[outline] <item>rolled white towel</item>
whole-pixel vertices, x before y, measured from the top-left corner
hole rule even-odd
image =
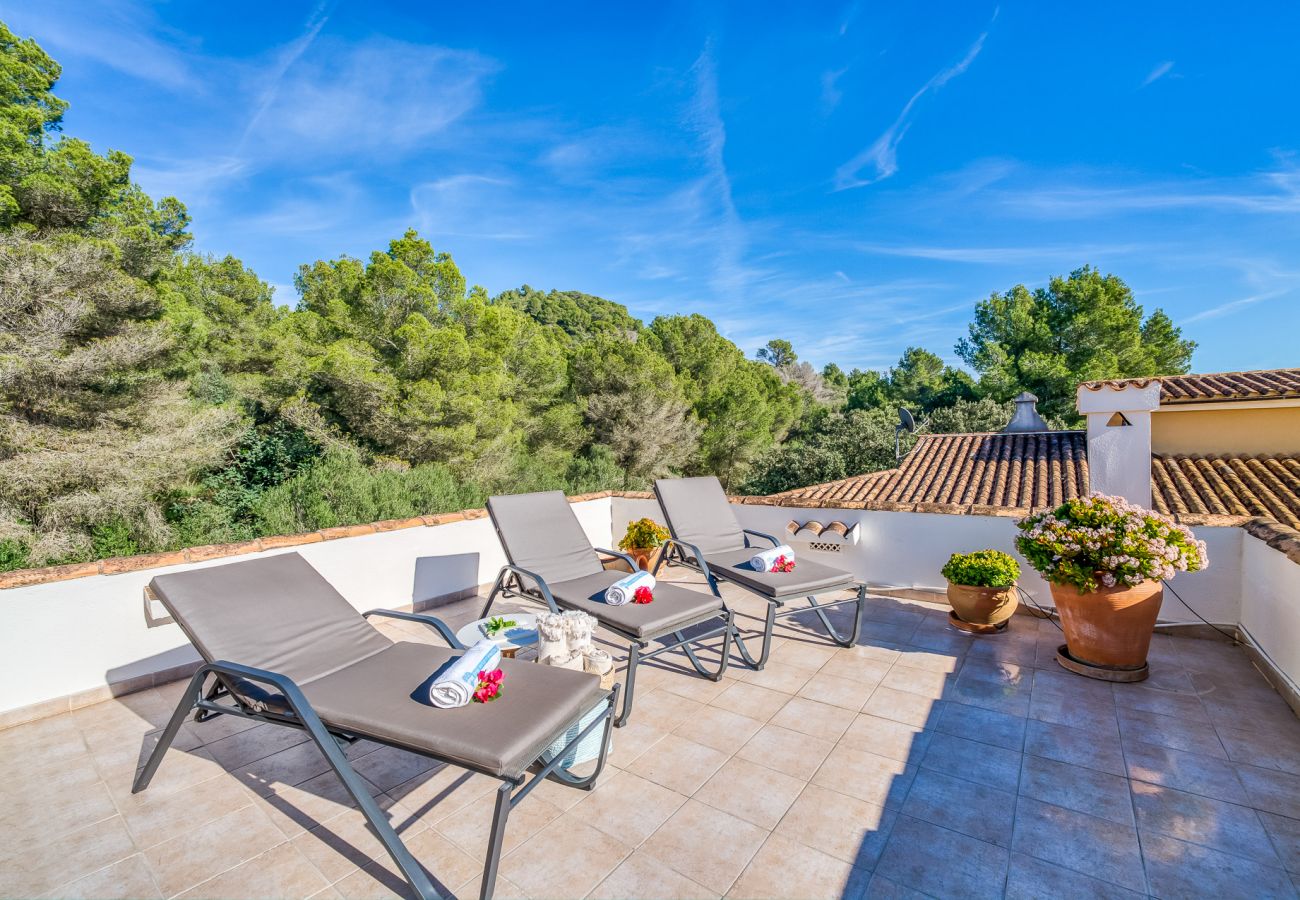
[[[647,587],[653,592],[656,582],[654,576],[645,571],[638,571],[622,578],[609,587],[605,594],[605,602],[610,605],[617,606],[631,602],[637,589],[641,587]]]
[[[754,554],[750,560],[750,567],[758,571],[765,572],[771,571],[772,566],[779,557],[784,556],[792,562],[795,558],[795,553],[790,546],[783,544]]]
[[[430,687],[430,699],[434,706],[441,708],[453,708],[463,706],[469,703],[479,682],[478,673],[482,671],[491,671],[500,667],[501,655],[500,649],[494,641],[483,639],[464,651],[458,660],[446,669]]]

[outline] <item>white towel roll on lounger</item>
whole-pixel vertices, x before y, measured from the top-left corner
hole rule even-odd
[[[765,572],[771,571],[772,566],[779,557],[783,556],[792,561],[796,558],[792,548],[783,544],[776,547],[754,554],[750,560],[750,567],[758,571]]]
[[[430,687],[430,699],[434,706],[441,708],[453,708],[463,706],[469,703],[479,682],[478,673],[482,671],[491,671],[500,667],[501,655],[500,649],[494,641],[483,639],[464,651],[458,660],[444,671]]]
[[[644,586],[653,591],[656,583],[655,578],[647,571],[638,571],[627,576],[616,582],[608,588],[605,594],[605,602],[610,605],[617,606],[631,602],[637,589]]]

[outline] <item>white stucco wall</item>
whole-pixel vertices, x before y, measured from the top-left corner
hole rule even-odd
[[[193,564],[0,590],[0,713],[167,669],[198,658],[176,624],[147,627],[143,605],[143,588],[155,575],[287,552],[299,552],[358,609],[406,606],[472,589],[493,580],[505,560],[489,518],[366,535]],[[572,504],[592,543],[606,547],[610,539],[610,499],[606,498]]]
[[[1293,693],[1300,690],[1300,566],[1282,553],[1270,547],[1263,541],[1247,535],[1243,541],[1243,582],[1241,624],[1252,640],[1288,679]]]

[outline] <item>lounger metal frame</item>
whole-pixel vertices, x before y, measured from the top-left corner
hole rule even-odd
[[[449,760],[422,748],[405,745],[367,734],[336,729],[326,726],[295,682],[282,674],[225,661],[205,663],[195,672],[151,755],[133,783],[132,794],[146,789],[189,712],[196,709],[195,722],[202,722],[223,714],[306,730],[359,807],[366,820],[416,894],[426,900],[436,900],[442,896],[404,844],[341,748],[360,739],[394,747],[501,780],[498,788],[480,896],[485,900],[493,896],[507,822],[510,812],[543,780],[549,778],[579,789],[591,790],[606,764],[610,741],[612,714],[617,705],[618,684],[608,693],[604,713],[580,731],[551,761],[541,766],[531,777],[508,778],[465,763]],[[595,770],[586,776],[574,776],[560,764],[569,750],[603,725],[604,732]],[[283,696],[290,710],[284,713],[253,708],[230,691],[230,684],[240,680],[271,687]],[[453,649],[466,650],[446,624],[433,616],[378,609],[363,614],[408,620],[432,627]],[[557,739],[590,713],[589,709],[556,734]],[[217,702],[229,697],[229,703]]]
[[[695,670],[702,676],[715,682],[720,681],[728,666],[731,642],[734,636],[739,645],[739,638],[735,631],[734,614],[724,602],[720,611],[715,610],[652,635],[638,636],[612,623],[600,620],[602,627],[629,641],[628,658],[622,710],[614,722],[615,727],[622,727],[629,719],[633,703],[637,668],[640,662],[672,650],[681,649]],[[479,617],[486,617],[497,597],[512,597],[543,603],[555,614],[562,611],[545,580],[538,574],[510,563],[501,568]],[[701,663],[691,646],[722,633],[721,660],[717,668],[712,670]],[[593,553],[621,559],[629,565],[633,573],[639,570],[630,554],[593,547]],[[720,626],[707,632],[686,637],[683,631],[719,617],[723,620]],[[651,643],[672,635],[676,641],[646,652]]]
[[[757,658],[752,656],[738,630],[735,634],[736,645],[746,664],[757,671],[763,669],[769,658],[774,627],[776,619],[805,613],[810,610],[816,614],[833,642],[842,647],[851,647],[858,642],[866,600],[866,585],[855,581],[856,597],[819,604],[815,592],[806,596],[810,606],[782,609],[788,600],[775,598],[709,568],[705,555],[696,546],[673,537],[665,540],[664,549],[656,563],[652,574],[657,574],[664,564],[681,565],[704,575],[713,594],[721,599],[718,581],[724,581],[733,584],[768,601],[761,651]],[[825,610],[853,603],[856,607],[851,632],[847,637],[841,635],[832,625]],[[781,545],[775,536],[749,529],[743,529],[745,548],[751,548],[750,536],[771,541],[773,547]]]

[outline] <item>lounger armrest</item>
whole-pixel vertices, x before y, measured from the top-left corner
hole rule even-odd
[[[780,546],[780,541],[772,535],[748,529],[743,529],[743,534],[762,538],[771,542],[772,547]],[[746,547],[751,546],[747,536],[746,541]]]
[[[638,572],[638,567],[635,561],[629,554],[619,551],[602,548],[594,548],[597,554],[602,554],[620,559],[629,565],[633,573]]]
[[[528,579],[534,583],[552,612],[561,612],[546,582],[540,575],[513,564],[507,563],[501,570],[498,576],[498,584],[502,582],[503,576],[508,572],[513,573],[521,579]]]
[[[433,616],[402,612],[385,609],[372,609],[362,614],[367,618],[373,615],[415,622],[429,626],[439,633],[452,649],[462,650],[467,649],[456,637],[454,633],[446,623]]]
[[[663,544],[664,551],[657,560],[652,574],[657,575],[660,567],[668,559],[670,550],[675,546],[681,551],[685,560],[694,559],[702,574],[708,579],[713,579],[704,555],[696,545],[673,538],[667,538]]]

